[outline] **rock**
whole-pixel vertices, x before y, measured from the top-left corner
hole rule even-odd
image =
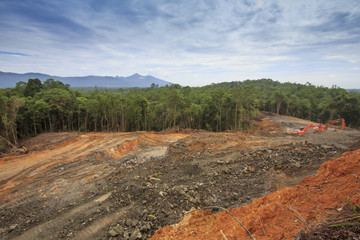
[[[130,240],[132,240],[141,239],[142,237],[142,235],[139,229],[137,228],[136,228],[131,235]]]
[[[320,146],[324,149],[333,149],[333,147],[328,145],[322,145]]]
[[[114,229],[118,234],[119,232],[119,234],[123,232],[123,227],[122,227],[118,224],[117,226],[113,227],[113,231]]]
[[[127,219],[125,223],[126,225],[126,226],[130,227],[132,224],[131,220],[129,219]]]
[[[148,232],[151,228],[150,224],[148,223],[147,223],[141,227],[140,230],[142,232]]]
[[[137,225],[138,222],[136,220],[132,220],[132,227],[138,226]]]
[[[13,230],[17,227],[17,224],[13,224],[15,225],[11,225],[9,229],[12,231]]]
[[[129,239],[130,237],[130,233],[127,231],[125,231],[123,235],[124,239]]]
[[[158,215],[158,218],[163,219],[165,216],[166,215],[162,212],[161,211]]]
[[[113,237],[117,236],[118,234],[119,236],[119,233],[113,229],[110,229],[109,231],[109,235],[111,235]]]

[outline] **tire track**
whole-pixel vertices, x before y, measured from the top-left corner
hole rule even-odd
[[[131,204],[127,206],[122,208],[121,209],[121,210],[115,213],[106,216],[93,222],[91,225],[82,230],[77,233],[74,239],[79,240],[95,239],[94,237],[99,231],[100,230],[112,224],[116,223],[117,220],[122,216],[126,215],[127,210],[132,208],[134,204]]]
[[[69,219],[73,218],[82,214],[86,211],[86,215],[96,211],[97,208],[99,208],[99,204],[107,200],[111,196],[111,192],[110,192],[92,201],[76,207],[63,215],[46,222],[42,224],[36,226],[26,231],[21,235],[14,238],[16,240],[31,240],[44,239],[48,239],[67,224]],[[104,219],[103,225],[106,221]]]

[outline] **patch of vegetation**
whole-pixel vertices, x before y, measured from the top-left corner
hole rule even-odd
[[[0,138],[0,153],[4,153],[8,148],[8,145],[5,140],[4,140]]]
[[[256,115],[259,110],[297,117],[323,123],[340,117],[344,118],[349,126],[356,127],[360,126],[360,94],[356,92],[349,92],[344,89],[319,87],[309,84],[281,83],[270,79],[248,80],[241,82],[228,82],[199,87],[183,87],[177,84],[161,87],[153,84],[148,88],[106,89],[99,88],[74,90],[68,85],[53,79],[49,79],[43,82],[38,79],[30,79],[26,82],[18,82],[15,88],[0,89],[0,134],[16,146],[19,137],[32,136],[45,132],[74,131],[159,131],[170,128],[204,129],[210,131],[240,130],[252,128],[251,121]]]
[[[354,239],[358,239],[360,235],[360,215],[359,217],[360,206],[354,206],[351,201],[347,204],[341,209],[340,213],[328,219],[321,225],[305,233],[299,233],[297,240],[321,240]]]

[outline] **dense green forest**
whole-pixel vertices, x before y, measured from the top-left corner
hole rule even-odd
[[[116,89],[109,90],[96,88],[83,91],[73,89],[59,81],[51,79],[42,82],[38,79],[30,79],[26,82],[18,82],[15,88],[0,89],[0,135],[8,141],[14,144],[18,144],[18,139],[27,136],[32,136],[45,132],[74,131],[159,131],[170,128],[177,128],[204,129],[210,131],[239,130],[251,128],[251,121],[260,110],[298,117],[324,123],[329,120],[344,117],[348,126],[359,127],[360,111],[360,94],[356,92],[349,92],[344,89],[336,88],[317,87],[310,84],[281,83],[270,79],[248,80],[241,82],[228,82],[200,87],[182,87],[176,84],[159,88],[155,83],[150,88]]]

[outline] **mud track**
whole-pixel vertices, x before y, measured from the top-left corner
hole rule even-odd
[[[356,144],[360,141],[360,131],[351,129],[341,130],[333,127],[326,132],[317,133],[311,132],[300,136],[288,134],[291,129],[307,125],[307,121],[275,115],[266,114],[257,121],[255,130],[249,133],[169,132],[157,133],[147,132],[125,133],[94,133],[80,134],[70,133],[46,134],[27,141],[26,146],[31,150],[28,155],[6,156],[0,158],[0,238],[5,239],[145,239],[152,236],[155,231],[161,227],[178,222],[186,211],[193,207],[198,209],[213,205],[224,207],[237,207],[286,186],[293,186],[306,176],[314,175],[322,163],[352,148],[357,148]]]

